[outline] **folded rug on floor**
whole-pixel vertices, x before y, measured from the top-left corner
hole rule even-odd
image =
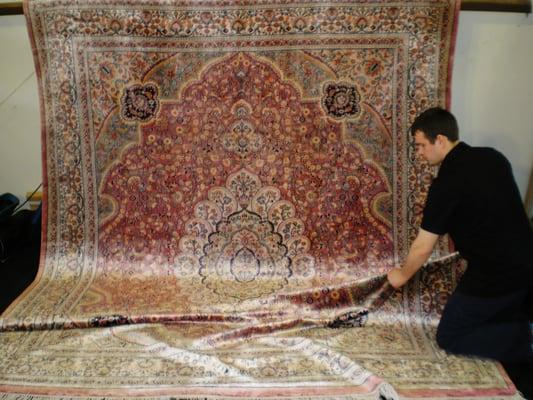
[[[45,177],[42,254],[38,279],[0,318],[0,399],[89,397],[294,398],[513,397],[517,392],[497,363],[447,356],[436,347],[433,336],[439,313],[463,266],[453,257],[429,266],[406,290],[394,292],[386,282],[384,273],[404,257],[417,229],[431,171],[418,163],[406,132],[415,115],[432,105],[446,104],[458,5],[455,0],[319,2],[246,0],[238,1],[97,0],[93,1],[39,0],[24,3],[40,87]],[[435,256],[448,255],[447,242],[441,242]]]

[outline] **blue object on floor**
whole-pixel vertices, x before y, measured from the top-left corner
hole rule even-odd
[[[0,223],[8,219],[12,214],[15,209],[19,203],[19,199],[11,193],[5,193],[0,196]]]

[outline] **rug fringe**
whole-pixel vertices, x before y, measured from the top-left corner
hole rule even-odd
[[[89,397],[77,396],[73,397],[20,394],[16,394],[0,393],[0,400],[118,400],[125,399],[152,400],[265,400],[265,398],[253,397],[240,397],[208,396],[183,397],[177,396],[161,396],[157,397],[147,396],[121,397],[122,396],[111,397],[93,396]],[[400,396],[389,383],[383,382],[372,393],[342,396],[319,396],[295,397],[294,400],[390,400],[409,399],[409,397]],[[525,400],[518,391],[516,394],[507,396],[497,396],[483,397],[487,400]],[[479,400],[479,397],[464,396],[466,397],[454,397],[454,400]],[[417,400],[442,400],[444,397],[416,397]],[[288,400],[288,397],[268,397],[268,400]]]

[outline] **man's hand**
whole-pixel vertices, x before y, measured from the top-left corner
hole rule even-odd
[[[418,234],[411,246],[408,254],[402,268],[394,268],[388,272],[387,277],[390,284],[397,289],[404,285],[420,269],[430,256],[433,248],[438,240],[438,235],[424,230],[425,229],[420,229]]]
[[[396,289],[397,289],[403,286],[409,279],[405,277],[403,273],[401,268],[394,268],[387,273],[387,278],[390,284]]]

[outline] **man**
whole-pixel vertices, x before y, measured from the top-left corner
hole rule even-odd
[[[418,155],[432,165],[440,165],[438,175],[432,182],[425,205],[421,227],[402,267],[392,269],[388,274],[389,283],[396,288],[403,286],[422,266],[428,259],[439,236],[448,233],[460,253],[468,262],[467,270],[445,306],[437,332],[438,345],[450,353],[479,356],[514,363],[532,362],[531,328],[525,313],[525,300],[533,283],[533,234],[507,159],[492,148],[471,147],[459,141],[457,121],[452,114],[442,108],[431,108],[418,116],[411,127]]]

